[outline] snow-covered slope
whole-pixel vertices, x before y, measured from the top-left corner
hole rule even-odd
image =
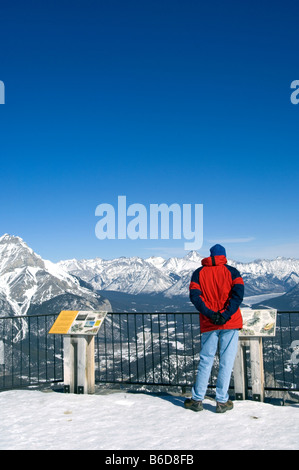
[[[154,292],[162,292],[171,286],[172,282],[167,275],[153,265],[138,257],[128,258],[123,257],[116,260],[110,260],[108,261],[97,258],[93,260],[81,260],[83,261],[72,260],[59,262],[58,265],[67,271],[79,277],[92,285],[94,289],[101,290],[109,290],[125,292],[130,294],[134,294]]]
[[[171,258],[167,260],[160,257],[152,257],[145,259],[137,257],[128,258],[124,257],[111,260],[105,260],[98,258],[87,260],[78,260],[74,259],[59,262],[58,266],[91,284],[95,289],[119,291],[131,294],[150,293],[166,293],[177,284],[177,288],[170,295],[181,295],[183,290],[178,288],[180,279],[186,277],[190,283],[190,274],[200,265],[202,257],[196,252],[190,252],[183,258]]]
[[[245,284],[249,285],[252,294],[257,293],[261,293],[261,290],[266,293],[275,292],[283,293],[289,290],[299,283],[299,259],[278,257],[273,260],[258,260],[248,263],[241,263],[233,261],[229,261],[231,265],[236,267],[242,274]]]
[[[65,306],[65,296],[78,303],[78,298],[84,304],[96,307],[105,303],[105,300],[97,294],[81,286],[79,280],[58,265],[43,259],[38,255],[19,237],[6,234],[0,238],[0,304],[1,308],[0,315],[23,315],[29,312],[33,309],[37,314],[39,310],[47,301],[48,313],[52,313],[49,302],[56,298],[56,306],[59,298],[62,300],[61,304]]]

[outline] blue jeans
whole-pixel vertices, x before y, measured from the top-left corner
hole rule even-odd
[[[238,330],[227,330],[221,329],[208,332],[202,334],[201,344],[200,359],[197,374],[196,381],[192,390],[192,398],[195,400],[203,400],[207,389],[211,371],[219,341],[219,369],[216,386],[216,402],[224,403],[229,399],[228,390],[231,376],[237,351],[239,332]]]

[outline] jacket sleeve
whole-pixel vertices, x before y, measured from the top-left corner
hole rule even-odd
[[[211,317],[215,312],[209,309],[205,304],[201,296],[202,296],[202,292],[200,288],[199,273],[201,268],[199,268],[193,273],[190,284],[189,289],[190,295],[189,293],[190,299],[190,300],[199,312],[205,316],[209,318],[211,318]]]
[[[221,313],[226,320],[229,320],[232,315],[237,311],[241,304],[243,300],[244,294],[244,282],[238,270],[237,271],[235,268],[231,269],[232,279],[232,287],[231,291],[230,296],[223,312],[222,310]]]

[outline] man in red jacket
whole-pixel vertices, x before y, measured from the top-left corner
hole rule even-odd
[[[233,403],[229,400],[228,390],[238,344],[238,331],[243,327],[241,311],[239,307],[242,302],[244,293],[244,282],[238,270],[226,264],[227,262],[225,248],[218,244],[209,249],[211,256],[202,260],[202,266],[193,273],[190,285],[190,300],[200,313],[201,344],[200,359],[196,381],[192,389],[192,398],[185,401],[185,408],[200,412],[203,408],[202,402],[206,392],[211,371],[217,349],[219,344],[219,369],[216,386],[216,412],[222,413],[233,408]]]

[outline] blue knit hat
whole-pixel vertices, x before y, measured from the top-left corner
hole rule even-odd
[[[211,256],[217,256],[222,255],[226,257],[226,252],[225,248],[221,245],[219,244],[217,244],[210,248],[210,252]]]

